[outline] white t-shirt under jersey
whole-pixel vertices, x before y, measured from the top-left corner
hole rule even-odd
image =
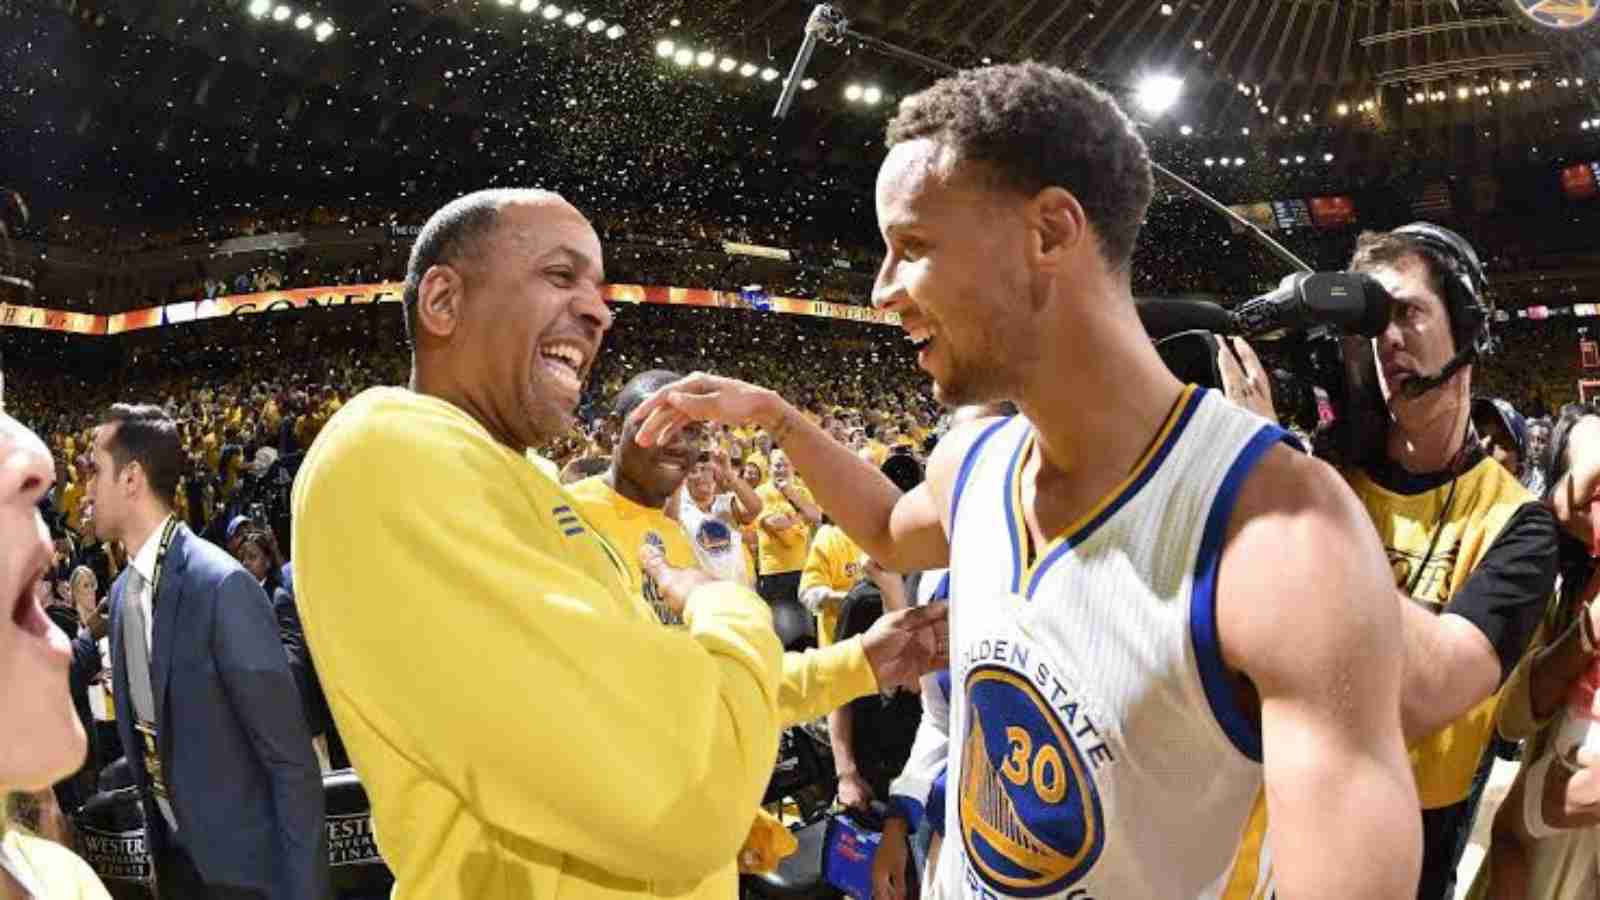
[[[689,538],[697,559],[702,568],[715,577],[749,586],[751,582],[745,560],[742,535],[737,524],[733,509],[734,495],[730,493],[721,494],[714,499],[710,513],[702,511],[690,496],[688,490],[680,492],[680,503],[678,520]]]

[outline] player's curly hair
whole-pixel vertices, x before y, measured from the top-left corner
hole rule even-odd
[[[965,70],[903,100],[885,132],[887,147],[926,137],[952,150],[957,160],[982,162],[994,173],[996,186],[1030,195],[1050,185],[1067,189],[1077,198],[1099,239],[1102,255],[1113,268],[1126,271],[1154,189],[1149,153],[1134,125],[1109,94],[1077,76],[1052,66],[1031,62]]]

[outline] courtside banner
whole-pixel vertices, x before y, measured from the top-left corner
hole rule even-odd
[[[37,307],[0,303],[0,326],[4,326],[82,334],[105,334],[106,317]]]
[[[0,303],[0,325],[93,335],[112,335],[228,317],[292,310],[323,309],[402,301],[403,282],[323,287],[233,295],[209,299],[176,302],[106,316]],[[694,288],[609,284],[601,288],[604,299],[611,303],[677,305],[765,311],[889,326],[899,325],[899,315],[867,307],[788,297],[765,297],[756,305],[745,293]]]

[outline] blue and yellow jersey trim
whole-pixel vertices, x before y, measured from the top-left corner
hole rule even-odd
[[[1005,480],[1005,514],[1013,555],[1012,593],[1031,597],[1048,568],[1064,554],[1085,541],[1105,522],[1132,499],[1160,468],[1202,401],[1205,392],[1188,384],[1144,454],[1121,483],[1029,559],[1026,547],[1028,534],[1023,504],[1021,471],[1036,444],[1037,432],[1029,425],[1012,455]]]

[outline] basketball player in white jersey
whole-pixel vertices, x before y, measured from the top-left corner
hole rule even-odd
[[[664,388],[637,410],[646,444],[695,419],[757,422],[775,435],[829,514],[874,558],[896,571],[951,568],[951,683],[945,840],[938,870],[940,898],[1189,898],[1218,896],[1256,792],[1266,783],[1278,898],[1411,898],[1417,882],[1421,838],[1399,715],[1400,623],[1387,562],[1363,510],[1330,468],[1284,444],[1282,431],[1212,392],[1181,385],[1160,361],[1137,319],[1130,291],[1130,256],[1153,189],[1145,145],[1110,97],[1071,74],[1034,63],[966,71],[905,100],[891,126],[875,199],[887,250],[872,300],[898,316],[945,404],[1013,399],[1021,416],[976,422],[940,442],[923,486],[904,495],[769,390],[701,374]]]

